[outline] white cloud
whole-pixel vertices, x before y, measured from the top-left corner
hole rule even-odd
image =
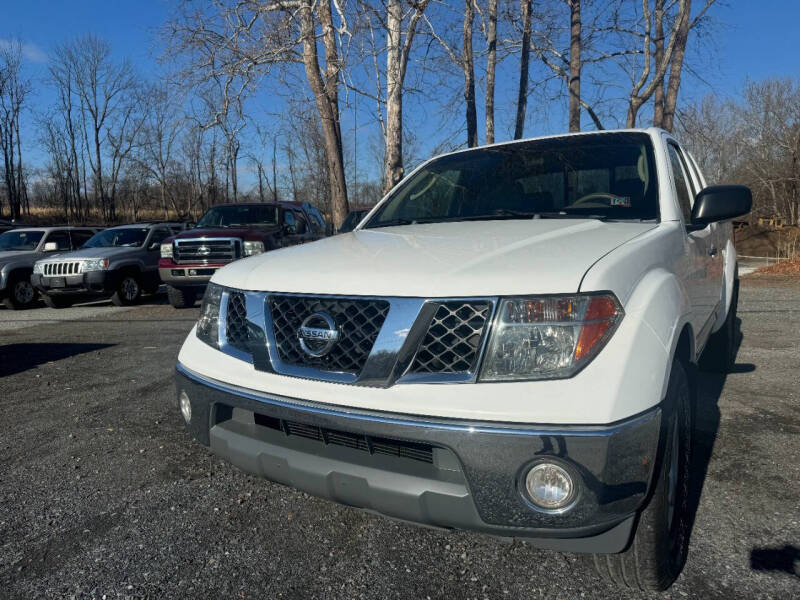
[[[47,61],[48,57],[46,52],[36,44],[26,42],[21,44],[23,58],[28,61],[35,63],[43,63]],[[0,39],[0,48],[8,48],[21,42],[17,40],[7,39]]]

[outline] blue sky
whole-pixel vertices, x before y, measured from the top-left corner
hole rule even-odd
[[[3,0],[0,40],[17,38],[24,42],[29,74],[35,81],[32,108],[36,111],[45,110],[53,96],[43,82],[46,72],[46,62],[55,45],[83,33],[94,32],[109,40],[116,57],[129,57],[144,76],[154,79],[158,77],[160,68],[155,60],[156,31],[172,13],[173,4],[162,0],[64,0],[60,2],[40,0]],[[800,78],[800,53],[796,44],[800,38],[800,0],[729,0],[713,10],[717,34],[712,47],[691,44],[705,84],[696,78],[687,78],[681,92],[682,101],[712,93],[722,96],[736,96],[746,78],[759,79],[769,76],[791,76]],[[407,118],[421,125],[422,154],[433,150],[424,144],[435,137],[437,122],[436,115],[427,114],[422,104],[410,102],[407,108]],[[502,140],[513,116],[515,98],[510,79],[504,92],[502,81],[498,81],[498,121],[506,121],[498,124],[498,137]],[[563,131],[566,121],[560,106],[543,118],[532,117],[526,130],[526,136]],[[377,165],[369,146],[375,146],[375,131],[370,139],[358,140],[359,164]],[[346,148],[352,148],[352,111],[346,110],[343,120]],[[23,136],[35,137],[32,115],[28,114],[24,126]],[[274,110],[273,99],[267,97],[262,100],[265,110]],[[39,152],[32,149],[28,154],[35,163],[41,160]],[[373,176],[375,167],[366,166],[367,176]],[[370,117],[360,115],[358,121],[363,124]],[[508,72],[514,72],[509,60]],[[371,104],[363,99],[359,105]]]

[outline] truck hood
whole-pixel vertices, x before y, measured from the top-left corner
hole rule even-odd
[[[184,231],[174,237],[174,239],[185,239],[231,237],[244,239],[259,238],[272,233],[279,231],[280,227],[276,226],[262,226],[227,228],[209,228],[195,229]]]
[[[122,255],[137,251],[141,251],[143,247],[137,246],[122,246],[118,247],[109,247],[85,248],[73,251],[57,253],[58,254],[48,254],[40,260],[44,261],[52,259],[62,260],[63,259],[73,259],[106,258],[110,259]]]
[[[34,251],[0,251],[0,266],[7,263],[34,259],[33,258],[38,254]]]
[[[325,294],[425,297],[480,296],[576,292],[585,273],[598,259],[633,238],[655,227],[655,223],[606,223],[596,220],[535,219],[424,224],[356,231],[300,246],[274,251],[235,262],[217,272],[212,280],[222,285],[249,290]]]

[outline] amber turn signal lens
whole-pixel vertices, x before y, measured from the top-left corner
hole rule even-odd
[[[584,323],[575,348],[575,360],[580,360],[588,355],[594,346],[603,339],[606,333],[615,322],[618,312],[617,304],[608,296],[596,296],[591,299],[585,313]]]

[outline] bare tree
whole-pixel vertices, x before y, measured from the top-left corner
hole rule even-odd
[[[94,35],[86,35],[60,47],[55,54],[56,71],[70,79],[68,88],[78,99],[82,116],[82,131],[83,141],[88,151],[85,155],[92,173],[95,200],[102,214],[112,222],[116,217],[113,192],[119,170],[118,160],[124,158],[119,156],[112,160],[110,171],[104,167],[105,150],[111,121],[118,117],[127,125],[127,117],[132,111],[133,94],[135,82],[129,61],[113,62],[108,42]]]
[[[487,44],[487,59],[485,93],[485,114],[486,144],[494,143],[495,139],[495,126],[494,121],[495,111],[494,107],[495,95],[495,78],[497,59],[497,12],[498,4],[497,0],[489,0],[488,11],[488,29],[486,38]]]
[[[654,35],[653,11],[650,4],[650,0],[642,0],[642,36],[643,42],[642,49],[644,57],[641,69],[634,81],[630,94],[626,122],[626,126],[630,128],[635,127],[638,113],[641,108],[653,95],[658,87],[663,85],[664,77],[670,65],[676,46],[680,41],[680,27],[690,8],[691,0],[676,0],[677,6],[677,14],[668,35],[662,54],[657,59],[653,39]]]
[[[569,77],[568,85],[569,93],[569,132],[581,131],[581,70],[582,66],[581,57],[581,0],[566,0],[570,11],[570,32]]]
[[[199,73],[203,80],[215,79],[222,82],[225,110],[232,99],[241,104],[244,96],[257,84],[272,65],[291,66],[302,63],[306,81],[313,95],[325,141],[325,155],[329,173],[328,183],[333,204],[333,220],[338,227],[348,213],[347,193],[339,116],[338,88],[340,84],[341,62],[339,58],[337,36],[347,29],[344,13],[338,9],[339,27],[335,26],[330,0],[289,0],[274,2],[263,0],[238,0],[232,3],[212,2],[210,11],[199,11],[185,2],[185,11],[167,28],[173,49],[190,56],[191,63],[184,73],[196,79],[193,74]],[[323,57],[321,61],[317,37],[318,25],[321,32]]]
[[[465,0],[464,24],[463,29],[463,48],[462,57],[465,80],[465,92],[467,139],[467,146],[473,147],[478,145],[477,118],[475,91],[475,77],[472,39],[473,35],[473,26],[475,10],[475,0]]]
[[[20,116],[31,87],[30,81],[22,77],[22,45],[18,40],[0,47],[0,149],[3,155],[4,181],[12,220],[20,218],[26,193],[26,186],[23,178],[20,133]],[[0,214],[2,214],[2,204],[0,204]]]
[[[404,176],[403,151],[403,91],[408,62],[418,24],[430,0],[414,0],[410,3],[409,16],[404,15],[402,0],[387,0],[386,21],[387,42],[386,95],[385,173],[384,178],[384,189],[385,193],[394,187]]]
[[[514,134],[514,139],[520,139],[523,134],[526,115],[528,91],[529,65],[530,53],[532,0],[520,0],[521,7],[522,27],[522,33],[520,67],[518,95]]]
[[[139,157],[139,165],[156,180],[160,189],[161,206],[164,214],[164,220],[168,219],[168,202],[177,214],[183,216],[189,213],[188,207],[180,208],[169,185],[170,174],[174,169],[174,163],[180,137],[184,130],[185,121],[179,104],[165,84],[151,86],[147,92],[148,102],[148,111],[141,132],[141,143]]]
[[[680,21],[676,33],[677,38],[671,62],[664,101],[662,127],[668,131],[672,131],[673,127],[679,89],[680,87],[685,54],[690,31],[700,23],[709,9],[717,0],[706,0],[703,7],[695,17],[690,20],[691,6],[691,0],[687,0],[687,8]]]

